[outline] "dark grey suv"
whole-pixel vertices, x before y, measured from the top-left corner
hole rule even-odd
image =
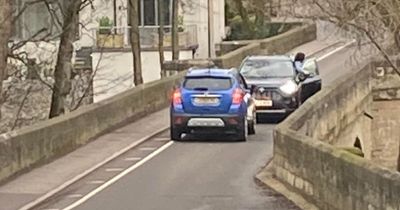
[[[290,56],[249,56],[243,60],[239,70],[245,79],[248,85],[252,87],[252,94],[255,100],[257,120],[264,116],[286,116],[298,108],[302,103],[321,89],[321,79],[319,75],[318,65],[315,59],[309,59],[305,62],[304,69],[307,73],[297,73],[294,66],[293,61]]]

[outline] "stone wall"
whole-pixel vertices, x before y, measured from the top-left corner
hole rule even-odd
[[[383,101],[375,101],[373,104],[373,115],[374,117],[372,131],[373,131],[372,142],[372,161],[381,166],[388,168],[392,170],[398,170],[398,162],[400,143],[400,100],[394,100],[392,101],[387,100]]]
[[[330,145],[299,134],[292,130],[280,127],[282,128],[275,133],[274,142],[274,157],[273,161],[274,171],[274,175],[282,182],[292,190],[300,194],[308,201],[314,203],[320,210],[359,210],[398,209],[400,202],[399,198],[400,194],[400,174],[377,166],[367,160],[343,150],[340,150]]]
[[[305,103],[282,123],[278,125],[274,132],[274,149],[273,168],[276,178],[294,191],[298,193],[321,209],[339,210],[350,209],[354,210],[377,209],[399,209],[400,203],[400,174],[376,165],[367,158],[360,157],[342,149],[338,144],[347,139],[352,145],[353,139],[350,134],[356,133],[358,137],[371,135],[372,122],[370,109],[372,105],[372,87],[370,78],[371,68],[375,65],[371,64],[358,71],[354,71],[338,80],[332,85],[324,89]],[[364,153],[368,153],[366,146],[366,139],[361,139],[364,143]],[[371,120],[369,124],[359,119]]]
[[[387,63],[375,62],[373,78],[374,87],[373,92],[374,101],[373,106],[373,114],[374,118],[372,130],[373,132],[372,140],[373,145],[372,158],[373,162],[392,170],[400,170],[399,159],[400,137],[400,76],[394,72],[394,70]]]

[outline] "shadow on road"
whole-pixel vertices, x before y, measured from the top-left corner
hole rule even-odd
[[[278,124],[287,118],[283,116],[279,117],[278,116],[276,117],[263,117],[261,116],[257,118],[257,124],[269,124],[274,125]]]

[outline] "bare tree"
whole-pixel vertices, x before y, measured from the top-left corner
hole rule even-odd
[[[178,60],[179,58],[179,36],[178,32],[179,16],[179,0],[171,0],[173,1],[172,12],[172,60]]]
[[[164,56],[164,7],[163,0],[158,0],[158,21],[159,25],[158,32],[159,40],[158,45],[159,51],[160,69],[161,78],[165,77],[166,75],[164,64],[165,57]]]
[[[55,82],[54,84],[51,104],[50,113],[49,117],[52,118],[61,115],[65,113],[65,101],[67,96],[70,92],[71,85],[70,83],[72,67],[72,56],[74,48],[73,43],[76,37],[77,25],[78,14],[80,10],[82,4],[82,0],[72,0],[66,2],[67,6],[66,7],[64,18],[62,34],[61,35],[59,48],[55,70],[54,75]]]
[[[133,57],[134,69],[133,68],[134,79],[134,83],[136,86],[142,84],[143,82],[142,72],[141,57],[140,31],[139,30],[139,11],[138,4],[139,6],[138,0],[129,0],[128,11],[129,21],[131,26],[130,33],[130,39]]]
[[[290,7],[288,14],[294,15],[296,17],[310,19],[327,21],[333,23],[337,26],[349,32],[358,39],[360,45],[368,42],[374,46],[378,51],[388,62],[395,71],[400,75],[400,70],[390,58],[390,52],[398,53],[400,48],[399,44],[394,50],[393,47],[396,43],[399,43],[400,19],[400,3],[396,0],[386,0],[382,1],[372,0],[286,0],[285,7]]]
[[[11,0],[3,0],[0,4],[0,101],[2,101],[2,86],[3,80],[6,74],[7,63],[8,53],[8,42],[11,35],[11,18],[12,20],[11,14],[12,16]],[[0,112],[0,119],[1,117],[1,110]]]

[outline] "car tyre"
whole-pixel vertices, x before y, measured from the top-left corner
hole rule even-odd
[[[181,131],[171,126],[170,130],[170,134],[171,140],[176,141],[181,141],[182,139],[182,135]]]
[[[237,138],[237,141],[247,141],[248,129],[248,123],[246,119],[242,120],[244,121],[243,125],[239,130]]]

